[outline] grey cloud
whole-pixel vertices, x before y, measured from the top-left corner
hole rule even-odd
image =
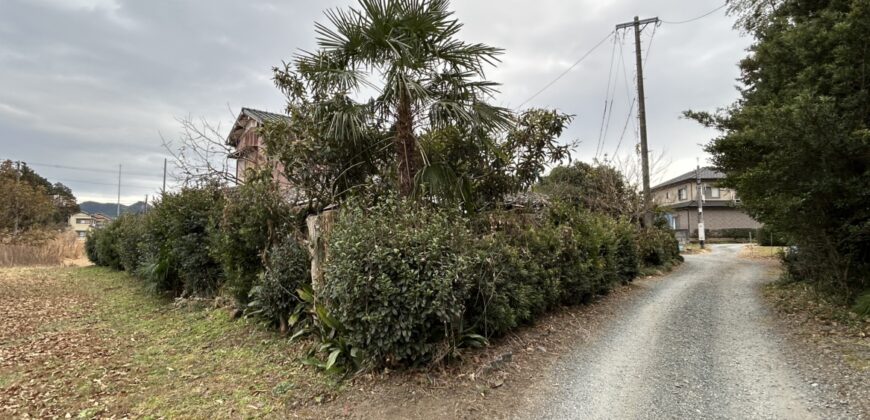
[[[229,124],[232,116],[228,110],[248,106],[280,111],[284,103],[272,84],[270,68],[290,58],[299,49],[312,49],[314,41],[313,21],[323,20],[322,9],[351,3],[337,1],[125,0],[0,0],[0,157],[112,170],[120,162],[128,171],[155,176],[131,176],[122,201],[131,202],[159,187],[163,156],[159,133],[172,137],[179,129],[173,117],[191,115]],[[678,20],[701,14],[717,6],[721,0],[687,1],[505,1],[453,0],[457,16],[466,24],[462,37],[507,49],[502,64],[487,75],[503,84],[498,103],[516,107],[573,62],[619,22],[631,19],[636,14]],[[735,97],[736,65],[749,41],[730,28],[732,20],[719,12],[698,22],[658,27],[646,69],[647,103],[651,149],[666,150],[674,162],[662,176],[670,176],[692,168],[703,144],[714,134],[678,116],[686,108],[709,109],[730,103]],[[575,158],[589,160],[594,156],[600,125],[611,50],[609,42],[527,106],[555,107],[578,116],[565,138],[583,140]],[[621,75],[604,150],[613,151],[629,108]],[[112,175],[39,167],[50,179],[114,183]],[[112,198],[115,192],[112,186],[67,182],[81,198]],[[625,56],[629,79],[633,74],[632,43],[627,38]],[[630,152],[635,138],[631,129],[619,150]],[[643,40],[649,41],[650,27]]]

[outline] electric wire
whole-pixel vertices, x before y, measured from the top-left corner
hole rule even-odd
[[[660,20],[662,23],[675,25],[680,24],[690,23],[708,16],[720,10],[728,5],[727,2],[712,10],[699,16],[689,19],[681,21],[672,21]]]
[[[545,91],[560,80],[596,50],[615,33],[615,31],[611,31],[603,38],[570,66],[560,74],[527,99],[520,103],[520,105],[516,108],[522,108],[525,104],[529,102]]]
[[[610,117],[612,115],[613,97],[615,93],[616,85],[613,75],[617,40],[614,35],[611,56],[608,74],[607,85],[605,91],[605,98],[601,124],[599,131],[598,141],[596,146],[595,159],[597,159],[602,149],[602,147],[607,135],[607,128],[609,127]],[[611,83],[613,86],[613,91],[611,94]]]
[[[106,169],[89,168],[73,166],[52,164],[24,161],[28,166],[34,166],[49,167],[53,168],[71,170],[91,172],[102,173],[115,174],[119,173],[117,169],[112,170]],[[147,173],[126,171],[122,171],[124,175],[146,176],[147,177],[161,178],[162,175],[151,173]]]

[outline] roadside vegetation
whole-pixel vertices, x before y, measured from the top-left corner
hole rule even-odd
[[[287,97],[290,123],[269,123],[263,130],[272,159],[282,163],[293,190],[279,186],[270,172],[248,172],[242,185],[227,186],[222,175],[190,178],[182,190],[163,195],[146,215],[123,217],[87,237],[88,256],[98,265],[125,270],[161,296],[231,301],[232,313],[276,328],[294,340],[317,337],[301,361],[330,372],[345,374],[382,368],[427,367],[460,357],[464,348],[486,346],[491,338],[502,336],[558,307],[586,303],[647,271],[671,266],[681,260],[674,235],[662,225],[640,226],[643,213],[636,190],[616,169],[578,164],[556,168],[549,177],[542,177],[547,167],[566,163],[573,146],[558,139],[573,117],[548,108],[516,112],[490,105],[498,84],[484,79],[484,66],[496,64],[500,49],[458,40],[461,24],[453,18],[447,1],[385,2],[362,0],[358,8],[328,12],[329,25],[317,25],[319,48],[275,70],[275,83]],[[336,214],[331,233],[310,244],[304,219],[330,208]],[[322,278],[312,279],[309,246],[323,253]],[[354,99],[360,88],[378,82],[378,96],[362,101]]]
[[[76,200],[69,188],[60,183],[53,184],[38,174],[25,163],[7,160],[0,162],[0,267],[32,265],[61,265],[66,260],[82,258],[83,254],[82,244],[69,232],[65,232],[68,218],[79,210]]]
[[[723,133],[706,147],[716,164],[726,175],[724,185],[739,190],[744,208],[770,231],[758,237],[768,245],[790,245],[784,255],[785,277],[791,281],[806,283],[843,305],[855,305],[858,311],[870,298],[870,197],[866,192],[870,186],[870,78],[867,72],[867,33],[870,28],[870,3],[864,0],[813,1],[805,2],[744,0],[732,3],[730,11],[738,16],[738,28],[756,37],[748,55],[741,63],[741,97],[735,104],[714,114],[689,111],[687,115]]]

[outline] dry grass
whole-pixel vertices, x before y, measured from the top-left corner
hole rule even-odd
[[[51,239],[32,243],[0,243],[0,267],[27,266],[56,266],[63,265],[66,260],[81,260],[84,255],[84,242],[79,240],[73,232],[61,232]]]
[[[771,246],[761,246],[754,244],[748,244],[740,252],[740,257],[755,259],[778,259],[783,251],[785,247]]]

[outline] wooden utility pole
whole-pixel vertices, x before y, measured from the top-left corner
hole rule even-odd
[[[633,27],[634,29],[636,64],[638,99],[638,113],[640,134],[641,150],[643,194],[644,214],[644,226],[651,226],[652,222],[649,164],[645,107],[644,84],[640,36],[641,30],[649,23],[658,24],[659,20],[657,17],[640,20],[636,15],[633,21],[616,25],[616,31],[627,28]]]
[[[701,179],[700,166],[699,163],[696,170],[697,190],[698,214],[698,225],[697,225],[700,248],[704,250],[705,244],[705,230],[703,214],[703,201],[704,193]]]
[[[14,207],[15,211],[13,236],[18,236],[19,226],[20,214],[22,210],[20,205],[21,199],[20,201],[21,191],[20,187],[21,173],[21,161],[16,161],[16,190],[14,195],[15,205]]]
[[[120,217],[120,206],[121,186],[121,165],[119,164],[118,185],[117,200],[117,204],[116,217]]]
[[[164,158],[163,173],[163,180],[161,192],[161,200],[163,196],[164,194],[165,196],[166,182],[167,164],[167,160],[168,159]]]

